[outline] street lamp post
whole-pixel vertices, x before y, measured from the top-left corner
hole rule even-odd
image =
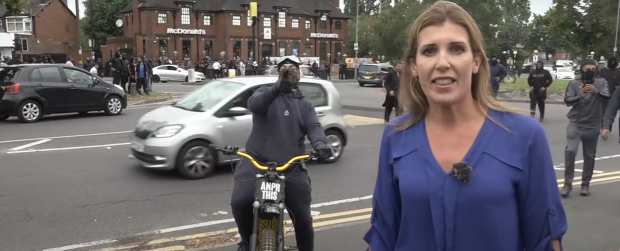
[[[341,52],[337,52],[338,60],[341,60]]]
[[[331,53],[327,53],[328,61],[327,61],[329,65],[331,62]]]
[[[356,0],[356,27],[355,44],[358,45],[359,31],[359,9],[360,1],[358,0]],[[357,64],[358,58],[358,48],[355,48],[355,61]],[[357,78],[357,70],[354,70],[354,76],[356,80]]]
[[[385,55],[381,55],[381,60],[384,61],[385,57]]]
[[[257,51],[256,33],[257,23],[257,13],[258,3],[256,2],[251,2],[247,4],[242,4],[243,7],[247,10],[248,10],[248,15],[251,17],[252,21],[252,35],[253,47],[251,53],[250,51],[250,56],[252,59],[252,61],[256,61],[255,55],[254,51]]]
[[[173,52],[174,56],[175,62],[177,61],[178,52],[176,51]]]

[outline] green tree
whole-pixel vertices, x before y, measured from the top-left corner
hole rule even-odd
[[[354,19],[356,16],[357,10],[357,6],[355,5],[359,3],[359,16],[367,16],[378,12],[379,8],[379,5],[373,0],[344,0],[344,8],[343,13]]]
[[[20,14],[24,12],[24,7],[27,3],[26,0],[0,0],[0,4],[2,4],[7,10],[7,14],[11,15],[12,14]]]
[[[96,44],[106,44],[107,37],[121,36],[123,33],[123,28],[115,25],[117,19],[121,18],[121,14],[119,11],[131,2],[131,0],[84,0],[85,12],[84,22],[82,22],[82,32],[93,38]]]
[[[408,37],[409,29],[412,23],[404,20],[415,20],[429,5],[416,1],[408,1],[404,2],[396,3],[393,8],[389,8],[381,12],[374,20],[374,23],[381,24],[374,27],[375,44],[379,45],[373,51],[373,55],[385,55],[387,60],[401,60],[408,44]]]
[[[527,41],[529,28],[528,25],[531,15],[530,6],[530,0],[500,0],[500,4],[499,4],[502,15],[502,19],[498,27],[498,32],[497,36],[498,42],[498,49],[503,51],[516,49],[518,44],[522,45]]]
[[[375,29],[376,23],[373,17],[367,16],[360,16],[359,24],[358,53],[358,57],[362,57],[367,55],[374,50],[380,47],[376,42]],[[348,39],[347,44],[347,53],[346,53],[348,57],[355,57],[354,45],[355,41],[356,33],[356,26],[355,19],[351,19],[353,20],[349,20],[347,34]]]
[[[555,5],[550,10],[545,13],[545,17],[548,21],[549,40],[548,44],[556,50],[559,50],[569,52],[582,53],[586,51],[586,43],[584,43],[585,38],[587,38],[587,31],[582,29],[580,24],[581,24],[584,18],[583,10],[581,7],[581,0],[555,0]],[[551,52],[547,51],[548,55]]]

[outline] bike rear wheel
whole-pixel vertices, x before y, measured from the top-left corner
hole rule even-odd
[[[262,229],[261,233],[259,251],[276,251],[277,249],[276,234],[273,229]]]
[[[501,81],[505,82],[503,83],[512,84],[516,82],[516,77],[513,75],[508,75]]]

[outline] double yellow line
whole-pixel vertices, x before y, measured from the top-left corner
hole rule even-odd
[[[157,239],[137,244],[131,244],[122,246],[99,249],[98,251],[127,251],[139,248],[144,251],[182,251],[197,248],[194,243],[206,243],[223,235],[233,235],[238,233],[238,228],[230,228],[230,229],[208,232],[177,237]],[[314,222],[313,227],[318,228],[349,223],[369,220],[371,216],[372,208],[364,208],[355,210],[339,212],[335,213],[318,215],[313,217]],[[590,184],[599,184],[609,182],[620,181],[620,171],[606,173],[594,174]],[[292,220],[285,221],[286,232],[293,232]],[[562,187],[564,183],[564,179],[558,179],[558,188]],[[574,183],[581,182],[581,177],[575,177]],[[228,242],[237,241],[232,238],[227,238]],[[222,244],[220,241],[218,244]]]

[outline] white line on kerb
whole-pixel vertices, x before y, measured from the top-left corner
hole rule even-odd
[[[616,154],[618,155],[614,155],[599,157],[595,158],[595,161],[610,159],[615,158],[620,158],[620,154]],[[565,170],[565,167],[564,169],[565,164],[558,164],[560,165],[555,165],[554,168],[556,170]],[[576,163],[574,164],[583,164],[584,162],[584,160],[579,160],[574,162]],[[603,171],[597,170],[592,171],[595,173],[604,173]],[[576,172],[583,172],[583,170],[581,169],[575,169]]]
[[[27,144],[17,147],[11,149],[8,151],[18,151],[31,147],[48,142],[52,140],[53,139],[43,139],[41,140]]]
[[[55,151],[74,150],[83,149],[96,148],[100,148],[118,146],[128,145],[131,143],[117,143],[115,144],[95,145],[85,146],[71,147],[59,148],[39,149],[28,150],[16,151],[10,151],[6,153],[8,154],[26,153],[45,152]]]
[[[148,235],[161,234],[174,232],[204,227],[225,224],[234,222],[233,218],[226,219],[206,222],[176,227],[163,229],[154,231],[146,232],[134,235],[134,237],[138,237]],[[117,239],[106,239],[102,240],[78,244],[70,245],[62,247],[47,249],[41,251],[65,251],[78,249],[85,248],[102,245],[114,243],[120,241]],[[311,208],[316,208],[335,205],[340,204],[356,202],[361,201],[373,199],[371,195],[360,197],[320,203],[311,205]]]

